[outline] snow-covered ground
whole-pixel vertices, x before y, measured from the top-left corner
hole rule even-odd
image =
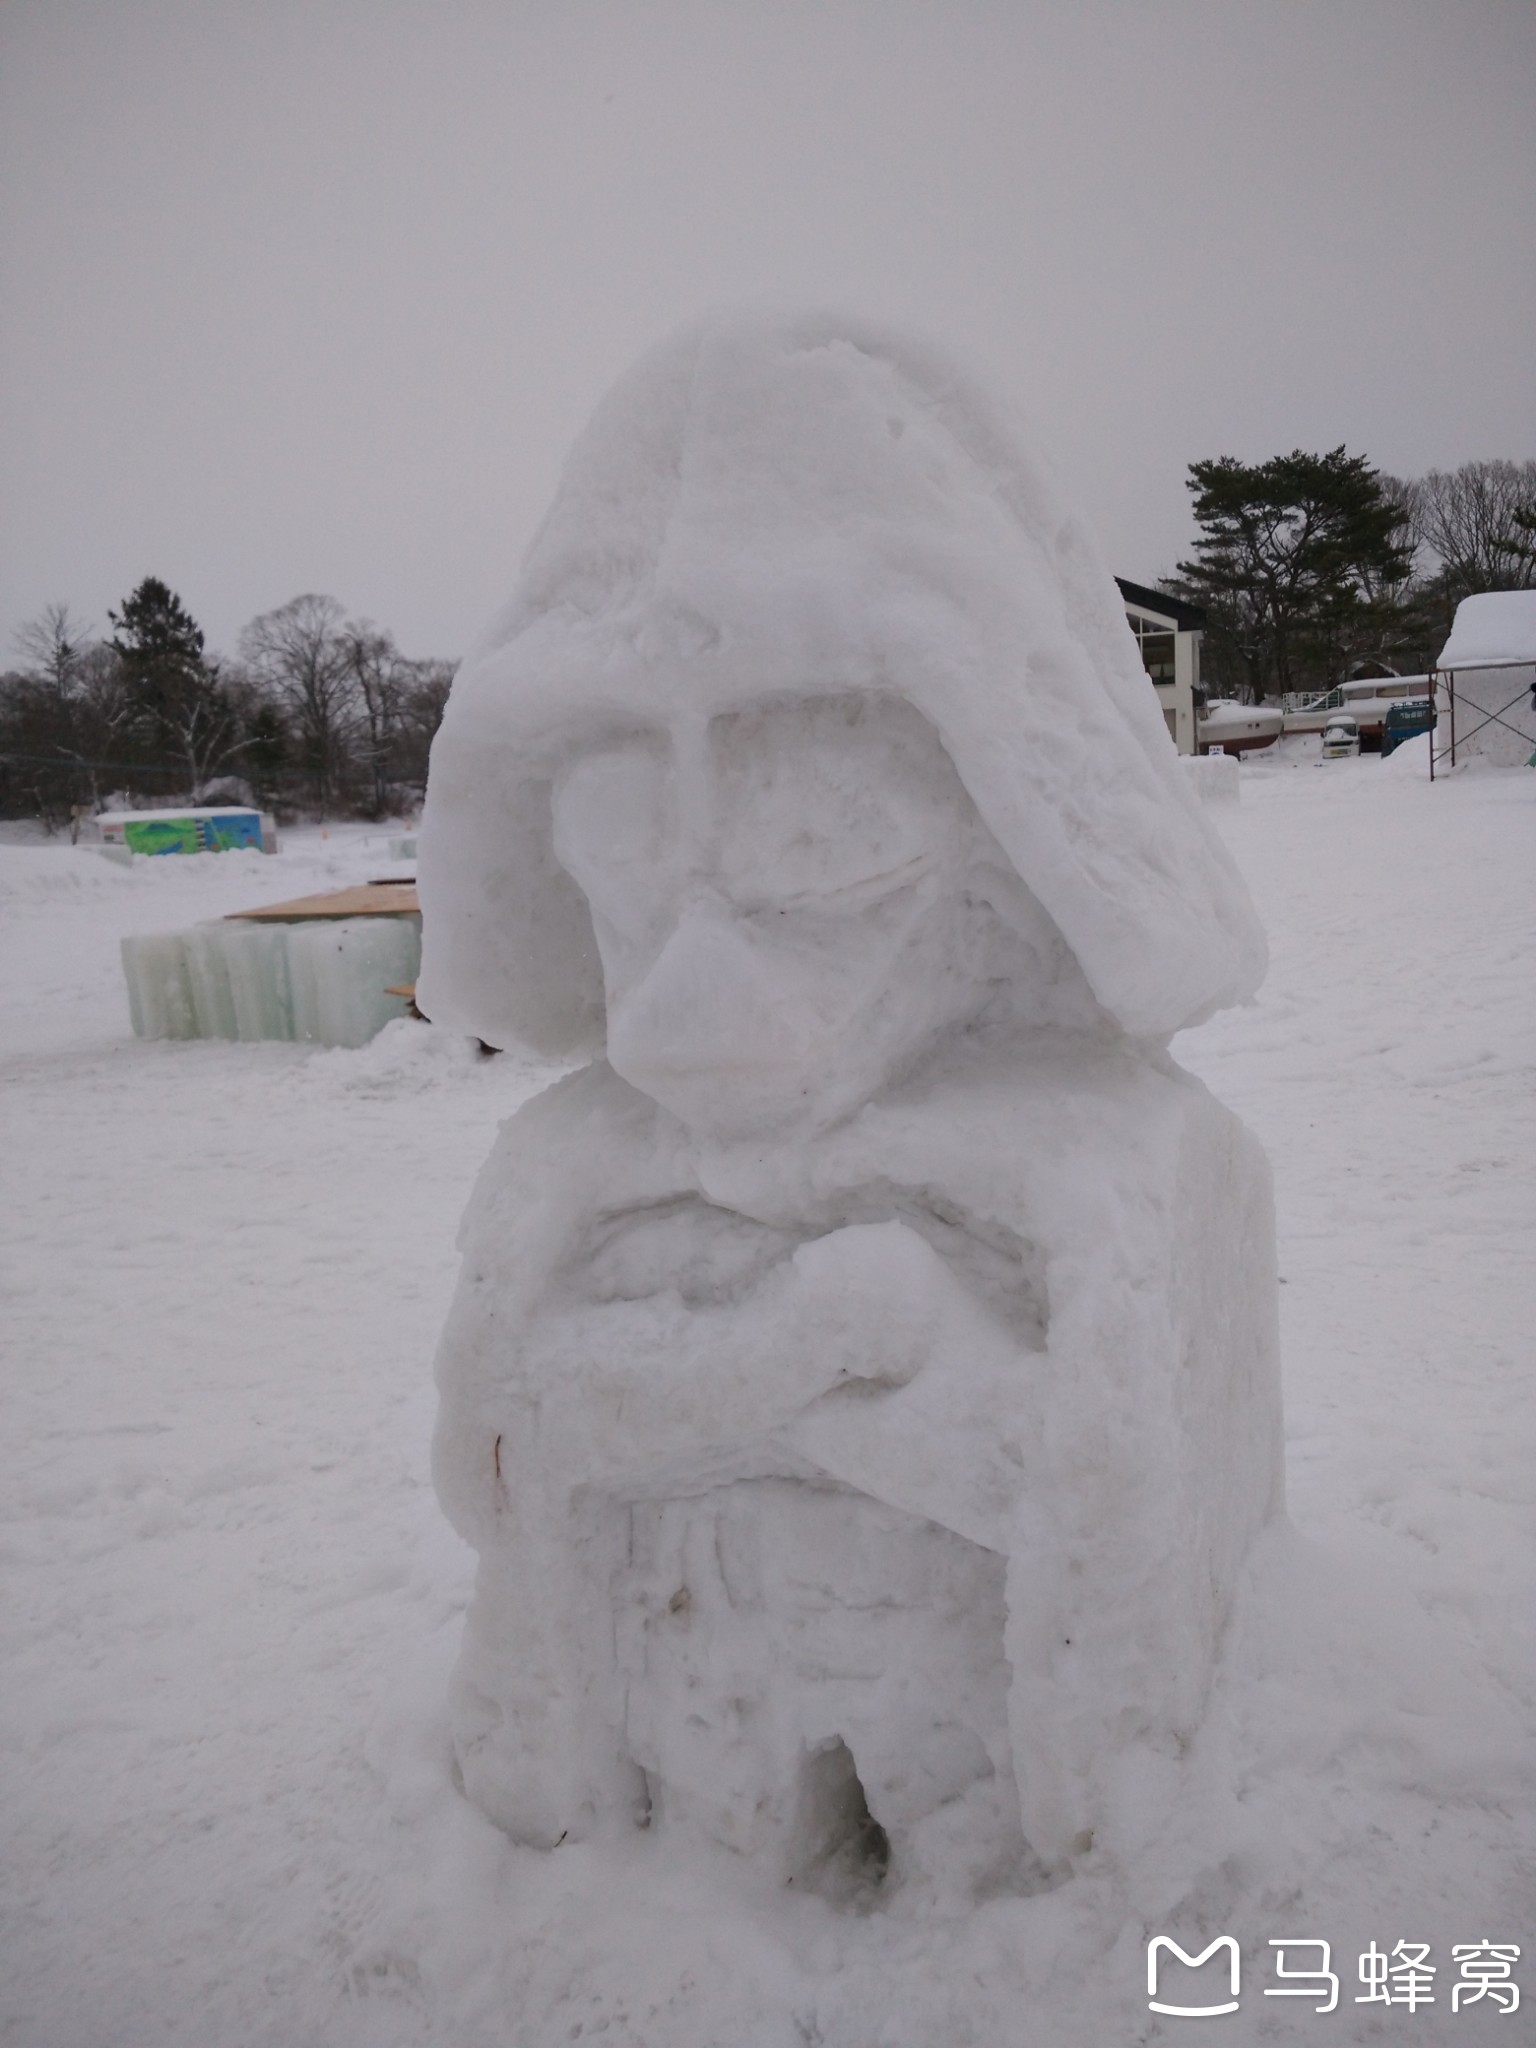
[[[1318,764],[1308,743],[1244,762],[1241,803],[1214,812],[1254,890],[1274,951],[1260,1000],[1176,1041],[1175,1052],[1260,1133],[1277,1173],[1292,1533],[1262,1556],[1186,1786],[1153,1868],[1099,1867],[1036,1899],[996,1899],[958,1923],[926,1921],[897,1898],[865,1917],[755,1892],[727,1859],[669,1869],[638,1836],[629,1861],[517,1851],[454,1791],[443,1694],[473,1562],[442,1520],[430,1486],[431,1356],[454,1281],[454,1233],[495,1127],[546,1073],[408,1022],[358,1052],[131,1039],[117,939],[396,869],[378,833],[298,834],[282,853],[115,865],[67,846],[0,845],[3,1334],[0,2038],[30,2048],[612,2043],[1107,2047],[1177,2039],[1189,2024],[1147,2011],[1147,1936],[1240,1938],[1246,1979],[1225,2040],[1456,2041],[1495,2020],[1488,2001],[1451,2016],[1452,1943],[1520,1942],[1525,2001],[1496,2039],[1525,2040],[1536,2000],[1531,1807],[1535,1268],[1536,775],[1471,771],[1429,786],[1414,752]],[[1359,2002],[1358,1953],[1427,1941],[1438,2002],[1416,2011]],[[1342,1984],[1336,2012],[1263,1995],[1276,1937],[1328,1939]]]

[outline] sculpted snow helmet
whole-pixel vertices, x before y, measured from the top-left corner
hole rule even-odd
[[[528,554],[518,594],[461,666],[434,752],[421,849],[425,944],[420,1001],[433,1018],[496,1043],[558,1056],[602,1049],[606,1026],[603,965],[587,895],[558,858],[554,794],[574,759],[612,744],[786,701],[895,699],[916,710],[938,737],[993,844],[1059,933],[1102,1011],[1132,1037],[1158,1040],[1253,992],[1264,970],[1264,943],[1242,883],[1185,784],[1110,576],[1007,416],[935,351],[854,319],[711,317],[655,347],[612,389],[573,451],[558,497]]]

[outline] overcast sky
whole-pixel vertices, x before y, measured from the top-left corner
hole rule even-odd
[[[314,589],[391,628],[409,654],[457,654],[507,596],[570,441],[603,389],[644,344],[707,305],[767,295],[831,302],[917,324],[1007,387],[1035,424],[1119,574],[1152,581],[1190,544],[1186,464],[1204,456],[1347,446],[1400,475],[1481,457],[1536,456],[1536,5],[1524,0],[485,0],[5,0],[0,28],[0,663],[17,624],[58,598],[98,625],[146,573],[174,586],[221,650],[252,615]]]

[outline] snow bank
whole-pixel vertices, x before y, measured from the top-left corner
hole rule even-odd
[[[1383,776],[1417,780],[1430,778],[1431,752],[1435,737],[1430,731],[1415,735],[1401,743],[1382,760],[1380,772]]]
[[[1459,601],[1450,635],[1439,656],[1436,667],[1442,672],[1499,664],[1536,663],[1536,590],[1484,592]]]
[[[145,884],[148,859],[139,856],[139,873],[135,874],[133,855],[120,853],[116,860],[101,857],[108,850],[93,846],[25,847],[0,844],[0,906],[11,911],[81,898],[119,896]],[[225,871],[223,879],[248,872],[264,860],[258,853],[184,855],[175,865],[182,871],[178,879],[182,886],[193,879],[206,880],[215,862]]]

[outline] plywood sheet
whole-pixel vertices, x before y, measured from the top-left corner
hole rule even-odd
[[[295,922],[313,919],[336,919],[375,915],[397,916],[419,914],[419,900],[415,884],[379,884],[371,883],[299,898],[229,914],[233,917],[260,921]]]

